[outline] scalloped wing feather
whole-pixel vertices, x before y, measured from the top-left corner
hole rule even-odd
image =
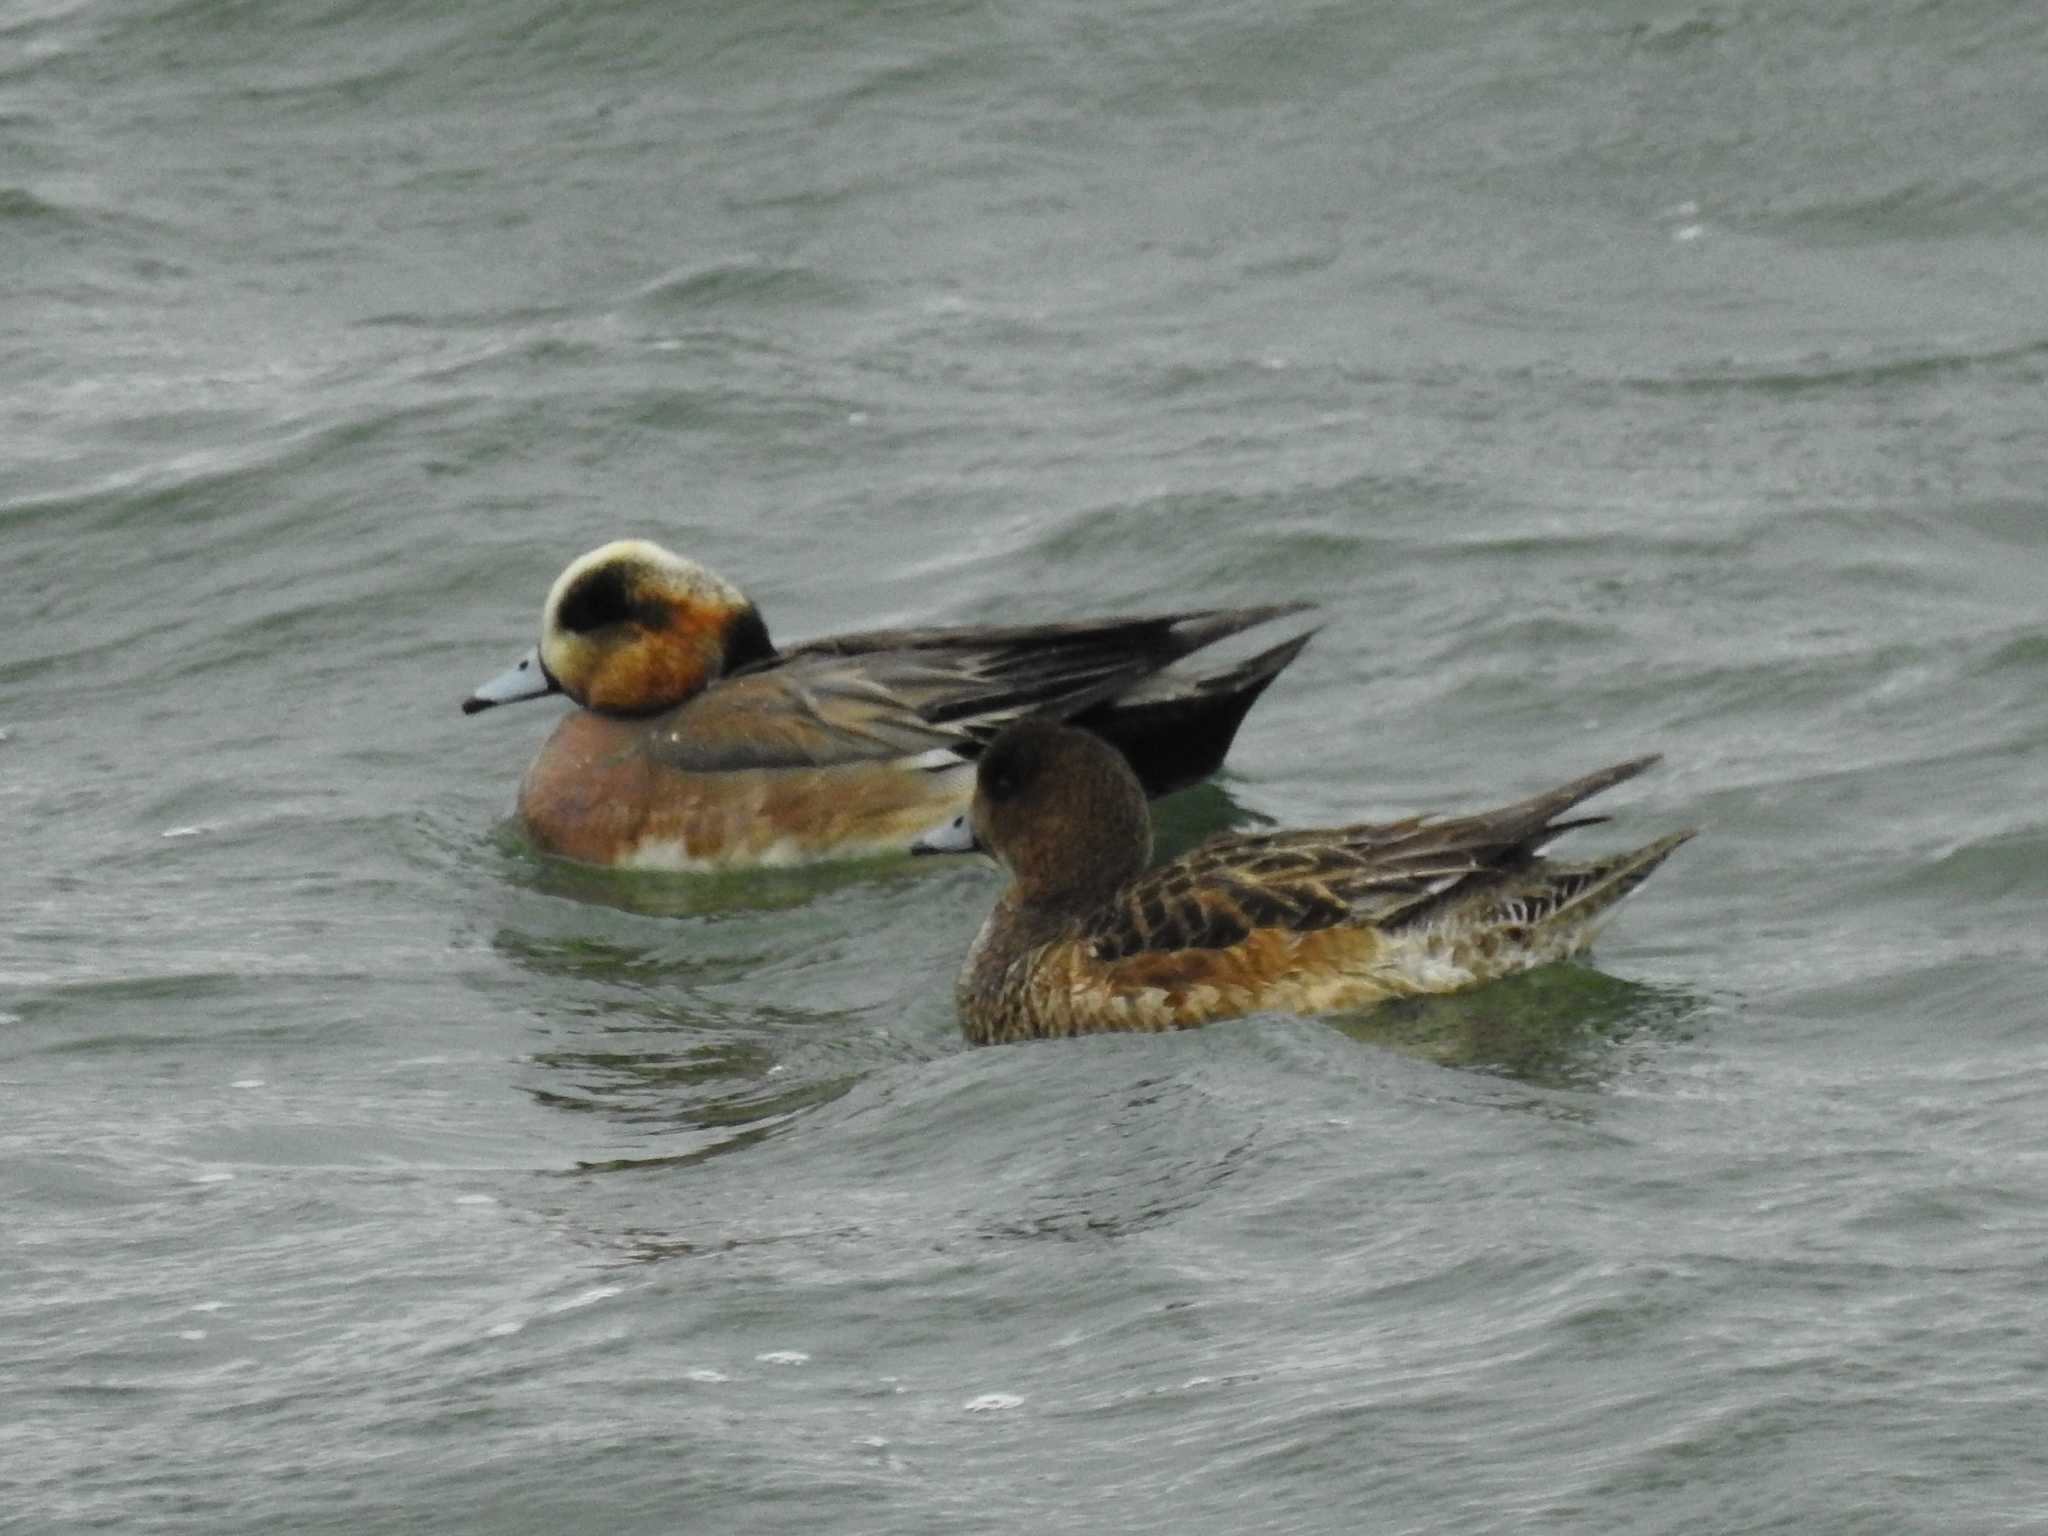
[[[1589,796],[1643,771],[1658,759],[1649,756],[1612,766],[1507,807],[1462,818],[1419,817],[1327,829],[1233,834],[1217,837],[1126,885],[1111,903],[1089,914],[1082,931],[1096,957],[1109,962],[1146,953],[1228,948],[1263,930],[1305,933],[1345,926],[1393,927],[1418,920],[1475,894],[1475,888],[1532,865],[1543,845],[1566,830],[1605,819],[1593,816],[1560,823],[1556,818]]]

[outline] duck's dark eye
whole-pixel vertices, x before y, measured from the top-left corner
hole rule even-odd
[[[1057,769],[1057,727],[1028,721],[1011,727],[996,739],[981,759],[977,782],[979,792],[985,800],[998,803],[1041,791],[1048,773]]]
[[[983,759],[979,779],[980,789],[985,799],[998,803],[1014,798],[1020,791],[1023,779],[1016,753],[1005,746],[999,746],[996,752]]]
[[[556,614],[561,627],[571,632],[586,634],[620,623],[635,622],[650,628],[660,628],[666,616],[660,604],[637,595],[626,571],[615,565],[604,565],[583,574],[564,593]]]

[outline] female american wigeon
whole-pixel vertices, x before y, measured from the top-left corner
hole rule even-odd
[[[1588,945],[1601,914],[1646,878],[1692,831],[1677,832],[1632,852],[1574,864],[1546,860],[1540,849],[1562,832],[1607,818],[1556,819],[1579,802],[1646,769],[1656,757],[1621,763],[1510,806],[1472,816],[1219,836],[1148,872],[1152,832],[1144,793],[1118,753],[1084,730],[1031,720],[1008,728],[981,757],[970,812],[919,840],[918,852],[988,851],[1013,879],[975,940],[956,984],[956,1003],[969,1040],[983,1044],[1119,1030],[1167,1031],[1260,1011],[1312,1014],[1359,1010],[1390,998],[1452,991],[1569,956]]]
[[[1302,603],[1010,627],[908,629],[845,635],[778,650],[754,604],[731,583],[651,542],[628,539],[579,557],[557,578],[544,605],[539,646],[464,702],[464,713],[559,691],[581,706],[562,720],[522,779],[518,816],[541,849],[594,864],[701,870],[904,852],[918,832],[965,809],[973,787],[972,760],[1005,723],[1033,713],[1076,719],[1126,752],[1146,793],[1160,795],[1198,781],[1219,766],[1248,708],[1310,638],[1305,633],[1229,667],[1188,676],[1161,673],[1172,662],[1241,630],[1306,608]]]

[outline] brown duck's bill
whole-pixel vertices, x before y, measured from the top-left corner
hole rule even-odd
[[[537,647],[533,647],[511,667],[478,687],[461,705],[464,714],[473,714],[494,706],[544,696],[561,691],[559,684],[542,663]]]
[[[911,854],[922,855],[985,852],[984,848],[975,835],[967,815],[963,813],[919,835],[910,845]]]

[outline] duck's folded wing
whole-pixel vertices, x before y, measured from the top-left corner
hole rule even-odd
[[[1126,885],[1113,903],[1096,911],[1087,922],[1087,937],[1099,959],[1112,960],[1148,952],[1229,948],[1260,930],[1307,932],[1349,924],[1380,924],[1392,921],[1483,868],[1466,850],[1411,847],[1393,856],[1336,843],[1326,831],[1319,842],[1287,834],[1217,838]]]
[[[1251,626],[1305,610],[1301,603],[999,628],[876,631],[809,642],[712,686],[684,707],[651,749],[664,763],[688,771],[819,766],[930,755],[925,766],[946,767],[973,756],[1004,726],[1025,715],[1045,713],[1068,719],[1126,693],[1179,659]],[[1299,639],[1243,666],[1266,662],[1257,676],[1224,675],[1249,687],[1244,706],[1301,645]]]
[[[1050,709],[1065,715],[1131,686],[1149,670],[1144,664],[1097,653],[1029,660],[988,652],[901,650],[844,655],[828,651],[794,652],[767,668],[722,681],[693,700],[647,746],[659,762],[682,771],[707,772],[776,768],[817,768],[864,761],[911,760],[917,767],[947,768],[971,759],[990,734],[1021,714]]]
[[[1114,902],[1091,915],[1086,932],[1101,959],[1172,949],[1230,947],[1261,929],[1306,932],[1343,925],[1393,926],[1418,920],[1480,881],[1529,865],[1550,840],[1571,829],[1603,821],[1602,816],[1557,819],[1587,797],[1639,773],[1658,760],[1653,756],[1618,764],[1499,810],[1452,818],[1421,817],[1335,828],[1223,835],[1125,885]]]

